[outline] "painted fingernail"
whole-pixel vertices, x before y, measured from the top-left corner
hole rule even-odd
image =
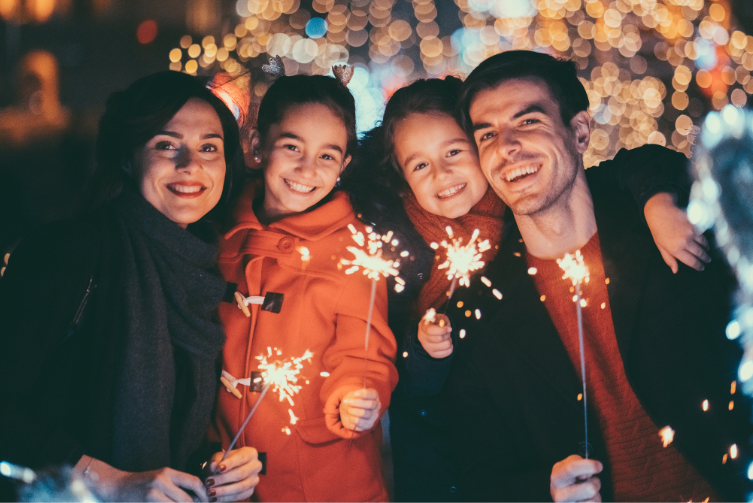
[[[210,478],[208,479],[207,479],[205,483],[206,487],[210,487],[214,485],[215,483],[214,479]]]
[[[211,490],[207,493],[210,498],[216,496],[216,492],[215,490]]]
[[[227,468],[226,465],[222,464],[220,466],[219,464],[219,468],[220,472],[225,472]]]

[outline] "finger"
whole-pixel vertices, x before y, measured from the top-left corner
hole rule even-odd
[[[343,402],[347,408],[352,409],[350,408],[369,409],[373,409],[377,407],[378,400],[372,399],[362,399],[354,398]]]
[[[371,388],[367,389],[362,389],[354,391],[354,397],[371,400],[378,400],[378,394],[376,390]]]
[[[445,342],[451,340],[451,332],[435,335],[427,335],[424,342],[432,344],[437,344]]]
[[[258,459],[258,453],[256,449],[252,447],[247,446],[230,451],[224,461],[219,464],[219,471],[223,472],[227,470],[231,470],[235,468],[246,464]]]
[[[600,484],[598,486],[595,481],[599,479],[596,477],[592,477],[582,482],[570,485],[566,487],[562,488],[557,491],[557,496],[559,501],[584,501],[593,499],[599,492]]]
[[[677,261],[673,255],[668,252],[662,247],[657,245],[662,257],[665,262],[670,268],[672,272],[676,274],[678,270],[678,266]]]
[[[243,501],[252,495],[260,480],[258,476],[252,476],[235,484],[219,487],[215,491],[214,497],[218,501]]]
[[[219,475],[215,475],[207,479],[206,486],[208,490],[218,488],[216,487],[232,485],[251,477],[258,475],[262,468],[262,464],[257,458],[227,471]]]
[[[552,473],[552,484],[556,487],[564,487],[572,485],[579,479],[587,479],[602,471],[603,466],[599,461],[570,456],[564,461],[556,464]]]
[[[193,498],[173,481],[168,477],[162,477],[158,476],[154,481],[152,488],[148,494],[148,498],[157,498],[152,501],[164,501],[159,495],[161,494],[168,499],[165,501],[188,502],[193,502]],[[198,488],[192,488],[186,487],[195,493],[203,501],[208,501],[204,487]]]
[[[706,251],[701,245],[694,241],[688,245],[687,250],[701,261],[707,263],[711,262],[711,258]]]
[[[686,250],[683,250],[677,254],[677,259],[681,261],[681,262],[698,271],[702,271],[705,267],[703,263],[693,254]]]
[[[451,333],[452,330],[451,327],[446,326],[442,326],[430,325],[423,331],[428,335],[442,335],[446,333]]]
[[[706,237],[702,234],[696,234],[694,237],[694,241],[695,241],[706,250],[708,250],[710,245]]]
[[[219,465],[225,452],[219,452],[212,455],[209,461],[208,466],[208,474],[214,474],[219,472]],[[207,470],[207,468],[204,469]]]
[[[169,497],[161,490],[156,488],[152,488],[146,495],[145,501],[152,502],[164,502],[183,501],[187,501],[192,502],[193,500],[189,498],[188,500],[184,499],[173,499]],[[188,497],[187,493],[185,497]]]
[[[165,484],[165,489],[177,490],[176,496],[180,497],[181,494],[188,498],[186,501],[192,502],[193,500],[182,488],[191,490],[203,501],[208,501],[206,495],[206,491],[202,482],[198,477],[182,472],[170,469],[166,473],[169,477],[169,483]],[[175,501],[184,501],[184,499],[177,499],[170,493],[165,493]]]

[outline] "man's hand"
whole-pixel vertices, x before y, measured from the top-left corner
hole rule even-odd
[[[709,245],[705,237],[697,232],[693,225],[689,222],[686,212],[676,206],[673,195],[666,193],[658,193],[649,199],[644,208],[645,217],[656,244],[664,260],[675,274],[678,270],[677,259],[698,271],[704,270],[704,263],[708,263],[711,259],[707,253]]]
[[[435,314],[434,321],[422,320],[418,322],[418,339],[424,349],[432,358],[439,359],[444,358],[452,354],[453,350],[453,345],[451,337],[452,328],[448,317],[442,314]]]
[[[254,492],[256,486],[259,482],[259,474],[262,469],[262,464],[258,459],[257,450],[251,447],[243,447],[231,451],[225,460],[221,461],[223,453],[219,452],[212,456],[208,471],[213,474],[206,479],[205,483],[207,494],[210,502],[219,501],[240,501],[247,500]]]
[[[601,486],[600,479],[595,476],[603,470],[603,465],[598,460],[584,459],[577,455],[572,455],[565,459],[555,464],[552,470],[550,481],[550,493],[554,502],[566,502],[588,501],[601,502],[600,490]]]

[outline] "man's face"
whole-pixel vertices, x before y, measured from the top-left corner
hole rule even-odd
[[[584,111],[576,114],[567,126],[562,121],[558,103],[553,99],[547,85],[539,79],[513,79],[501,83],[498,87],[479,92],[474,98],[470,107],[470,115],[482,170],[497,194],[517,215],[532,215],[548,209],[559,201],[565,201],[582,166],[582,154],[587,147],[590,138],[588,113]]]

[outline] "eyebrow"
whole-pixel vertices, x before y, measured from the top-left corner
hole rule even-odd
[[[279,138],[287,138],[296,140],[304,142],[303,138],[302,138],[295,134],[291,132],[283,132],[279,134]],[[339,145],[333,144],[329,144],[324,147],[326,148],[338,151],[341,154],[343,154],[343,149]]]
[[[172,137],[179,139],[183,139],[185,137],[181,134],[176,132],[168,131],[160,131],[156,134],[160,135],[164,135]],[[201,136],[201,139],[219,138],[221,141],[223,138],[220,134],[214,133],[208,133]]]
[[[518,112],[512,116],[512,119],[516,119],[528,114],[537,112],[546,115],[548,115],[542,104],[535,103],[528,106],[524,109]],[[479,123],[473,125],[472,131],[475,132],[479,130],[486,129],[492,127],[491,123]]]

